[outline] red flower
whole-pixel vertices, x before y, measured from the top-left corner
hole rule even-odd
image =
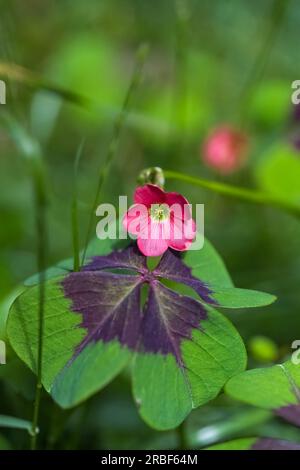
[[[166,192],[156,185],[148,184],[136,189],[134,196],[134,205],[130,207],[123,219],[123,225],[126,231],[133,235],[137,236],[137,243],[140,250],[145,256],[158,256],[164,253],[169,247],[179,251],[187,250],[190,246],[196,234],[196,224],[192,218],[191,211],[188,201],[181,195],[175,192]]]
[[[222,126],[214,130],[206,140],[203,147],[203,159],[206,164],[223,174],[228,174],[237,170],[241,167],[245,160],[248,145],[246,136],[238,130],[226,126]]]

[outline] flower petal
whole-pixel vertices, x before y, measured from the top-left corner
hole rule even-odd
[[[150,208],[152,204],[163,203],[165,202],[165,195],[166,193],[159,187],[155,185],[149,184],[136,188],[134,196],[134,202],[137,204],[143,204],[147,207]]]
[[[174,192],[169,192],[167,193],[166,194],[166,203],[170,206],[172,206],[174,204],[178,204],[182,207],[184,207],[186,204],[188,207],[189,203],[185,197],[178,193]]]
[[[184,251],[188,250],[191,245],[193,241],[194,240],[172,240],[174,241],[169,241],[169,247],[177,251]]]
[[[145,256],[158,256],[164,253],[168,249],[169,227],[169,220],[162,222],[155,222],[149,218],[147,227],[143,226],[142,230],[137,243],[140,250]]]
[[[159,256],[163,254],[168,248],[168,244],[166,240],[157,240],[145,239],[139,238],[137,242],[138,247],[142,253],[146,256]]]
[[[131,206],[123,218],[123,226],[126,231],[133,235],[140,235],[143,227],[148,225],[148,211],[145,205],[141,204],[135,204]]]
[[[179,251],[184,251],[188,249],[192,243],[196,235],[196,225],[195,221],[191,218],[188,220],[183,221],[176,217],[174,217],[171,222],[171,229],[170,234],[169,247]]]

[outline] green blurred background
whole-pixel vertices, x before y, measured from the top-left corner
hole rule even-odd
[[[139,45],[146,42],[150,49],[143,72],[143,79],[135,91],[129,116],[122,131],[117,153],[104,184],[101,201],[117,203],[119,194],[132,195],[138,174],[146,167],[154,166],[247,187],[258,187],[285,201],[300,204],[300,154],[291,142],[300,133],[291,101],[291,83],[299,77],[299,40],[300,8],[297,0],[214,0],[175,1],[171,0],[25,0],[2,0],[0,4],[0,62],[19,64],[43,76],[45,80],[90,98],[95,104],[91,112],[45,91],[27,88],[24,83],[7,79],[7,105],[0,105],[0,113],[9,112],[41,146],[48,171],[48,225],[49,235],[48,266],[72,255],[71,212],[74,158],[80,143],[85,140],[78,181],[80,228],[82,245],[97,182],[97,174],[103,165],[112,134],[113,125],[129,85]],[[167,180],[166,189],[183,192],[191,203],[205,203],[205,233],[221,253],[237,286],[267,291],[278,296],[278,301],[268,308],[228,313],[248,345],[250,366],[283,359],[290,351],[292,341],[300,338],[299,298],[300,268],[300,220],[275,209],[244,204],[186,184]],[[128,377],[126,373],[104,391],[73,411],[63,413],[44,396],[41,440],[45,448],[160,448],[176,446],[176,433],[155,433],[140,421],[132,401]],[[0,294],[2,322],[9,295],[25,278],[36,272],[36,242],[31,183],[27,167],[5,127],[0,125]],[[222,177],[203,164],[201,148],[205,138],[212,128],[225,123],[241,128],[248,134],[250,148],[247,162],[243,169],[230,176]],[[0,366],[0,413],[30,418],[34,391],[32,375],[8,350],[8,366]],[[193,412],[187,424],[194,445],[206,445],[195,432],[206,426],[249,411],[221,397],[211,404]],[[300,440],[293,428],[275,420],[270,423],[259,417],[255,433],[263,435],[268,425],[268,434]],[[28,438],[23,431],[3,430],[0,447],[26,448]],[[254,340],[256,336],[264,336],[272,340],[266,343]]]

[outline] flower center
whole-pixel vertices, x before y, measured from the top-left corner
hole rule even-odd
[[[166,204],[152,204],[150,210],[149,208],[149,213],[152,220],[156,222],[161,222],[169,218],[170,213],[169,206]]]

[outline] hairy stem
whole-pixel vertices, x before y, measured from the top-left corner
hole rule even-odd
[[[88,225],[84,247],[81,263],[82,266],[85,260],[88,243],[91,235],[95,211],[99,202],[100,194],[111,164],[115,156],[117,151],[121,133],[123,128],[126,116],[128,112],[131,99],[134,92],[137,88],[140,80],[143,67],[146,57],[148,48],[144,45],[139,48],[137,53],[137,57],[135,69],[120,112],[115,122],[112,137],[108,149],[104,164],[100,171],[94,200],[90,212]]]

